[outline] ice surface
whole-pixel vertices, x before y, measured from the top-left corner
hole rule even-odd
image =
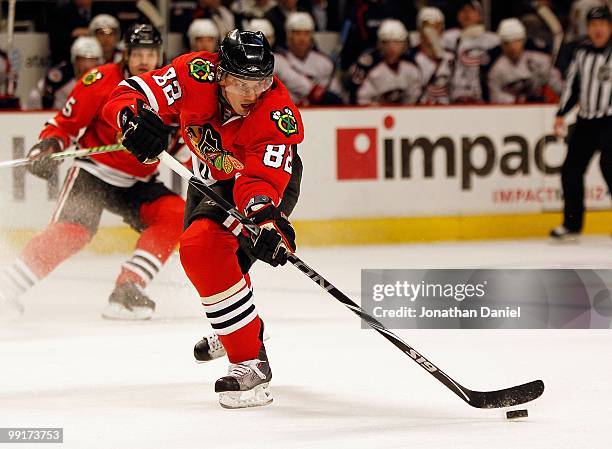
[[[210,330],[201,313],[197,296],[188,283],[175,256],[149,289],[159,308],[154,321],[142,323],[110,322],[99,318],[123,257],[83,254],[71,259],[25,296],[26,314],[21,321],[0,327],[0,427],[65,427],[63,448],[224,448],[514,448],[597,449],[610,447],[609,421],[612,411],[612,331],[580,330],[397,331],[404,339],[470,389],[497,389],[540,378],[547,383],[542,398],[529,405],[529,419],[518,422],[507,421],[502,410],[477,410],[470,408],[373,331],[362,330],[356,317],[292,267],[273,269],[259,263],[254,269],[255,300],[272,336],[267,345],[274,374],[272,406],[231,412],[218,407],[213,381],[227,370],[224,359],[198,366],[192,359],[192,344]],[[475,268],[479,267],[612,268],[612,239],[590,238],[576,245],[553,245],[544,241],[457,243],[349,248],[305,249],[299,254],[350,296],[358,299],[361,268]],[[17,448],[40,447],[21,443]]]

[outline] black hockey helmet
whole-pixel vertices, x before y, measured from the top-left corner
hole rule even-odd
[[[262,32],[242,31],[236,29],[229,32],[223,40],[220,45],[219,51],[220,55],[220,70],[240,78],[249,79],[261,79],[272,76],[274,67],[274,56],[268,41]]]
[[[612,23],[612,15],[608,6],[599,6],[591,8],[588,12],[586,18],[588,22],[595,20],[606,20]]]
[[[124,39],[126,47],[129,53],[132,49],[140,47],[155,48],[161,47],[163,43],[161,35],[156,28],[149,24],[134,24],[126,31]]]

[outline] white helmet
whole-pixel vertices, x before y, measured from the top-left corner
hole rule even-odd
[[[423,22],[438,23],[442,23],[444,26],[445,19],[444,15],[441,10],[435,7],[424,7],[419,10],[417,17],[417,28],[421,30]]]
[[[212,37],[218,40],[219,38],[219,31],[216,25],[213,20],[209,19],[195,19],[191,24],[188,29],[187,33],[191,45],[194,47],[195,39],[199,37]]]
[[[310,14],[303,12],[294,12],[289,15],[285,23],[285,27],[287,31],[314,31],[315,27],[314,21]]]
[[[261,31],[267,39],[272,46],[275,39],[275,34],[274,29],[270,21],[266,19],[260,18],[254,18],[249,21],[245,31]]]
[[[93,37],[89,36],[82,36],[75,40],[71,47],[71,62],[74,63],[77,57],[90,58],[95,58],[99,59],[99,63],[103,63],[103,52],[101,47],[97,39]]]
[[[394,19],[385,19],[381,24],[379,28],[377,33],[377,37],[379,41],[404,41],[408,38],[408,33],[404,25],[401,21]]]
[[[497,33],[502,41],[503,42],[509,42],[519,40],[524,40],[526,37],[526,30],[524,26],[519,19],[515,18],[509,18],[501,21],[498,28]]]
[[[99,14],[94,17],[91,21],[89,25],[89,30],[91,34],[95,34],[96,30],[103,30],[106,32],[114,32],[118,33],[120,29],[120,25],[118,20],[114,17],[108,14]]]

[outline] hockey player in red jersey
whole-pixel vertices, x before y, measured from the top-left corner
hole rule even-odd
[[[66,177],[51,222],[46,229],[29,241],[16,261],[2,272],[0,278],[0,304],[9,305],[14,313],[23,311],[17,297],[47,275],[63,261],[84,247],[96,232],[104,209],[122,217],[125,222],[140,233],[134,254],[123,265],[103,316],[112,319],[150,319],[156,304],[146,296],[144,288],[154,277],[175,248],[182,230],[184,200],[156,180],[156,166],[142,164],[129,152],[117,151],[75,160]],[[106,123],[101,116],[102,108],[119,82],[128,77],[152,70],[160,66],[162,41],[159,32],[150,25],[135,25],[126,34],[126,53],[124,62],[103,65],[90,71],[75,85],[62,111],[46,124],[40,135],[40,140],[27,154],[34,162],[29,166],[32,174],[49,179],[57,163],[44,157],[70,146],[77,138],[81,129],[87,128],[77,142],[82,148],[116,143],[120,137],[114,127]]]
[[[291,176],[295,145],[303,140],[303,128],[300,115],[285,87],[273,75],[274,57],[263,33],[233,30],[224,38],[218,53],[197,52],[180,56],[166,67],[123,81],[103,110],[105,120],[123,130],[123,145],[142,161],[155,157],[167,148],[168,123],[179,121],[185,141],[191,149],[195,175],[233,203],[263,229],[257,240],[250,243],[250,254],[274,266],[286,264],[288,252],[295,249],[295,234],[283,211],[281,202]],[[272,376],[262,339],[263,323],[256,310],[250,281],[247,273],[250,262],[245,260],[239,241],[246,238],[222,210],[195,189],[189,188],[185,216],[186,229],[180,239],[180,258],[186,273],[199,292],[206,315],[226,350],[230,363],[228,375],[217,380],[215,388],[222,406],[230,408],[264,405],[272,401],[268,385]]]

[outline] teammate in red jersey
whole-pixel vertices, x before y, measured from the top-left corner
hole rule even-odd
[[[182,230],[184,200],[156,180],[156,166],[142,164],[129,152],[117,151],[75,160],[66,177],[51,222],[46,229],[29,241],[16,261],[4,270],[0,279],[0,303],[9,304],[15,314],[24,311],[17,297],[47,275],[63,261],[84,247],[97,231],[103,210],[107,210],[122,217],[124,221],[141,234],[132,257],[123,264],[103,316],[112,319],[150,319],[156,305],[144,292],[144,288],[155,276],[176,246]],[[28,157],[35,161],[29,166],[32,173],[42,178],[49,178],[58,162],[49,161],[45,156],[62,150],[78,139],[78,146],[89,147],[116,143],[120,137],[114,127],[105,122],[101,116],[101,110],[118,83],[130,76],[141,74],[160,66],[162,37],[151,25],[135,25],[126,34],[126,54],[123,62],[103,65],[87,73],[72,90],[63,109],[46,124],[40,135],[40,140],[30,151]],[[85,132],[78,138],[81,128]]]
[[[240,32],[234,29],[222,42],[218,53],[197,52],[180,56],[166,67],[123,81],[103,110],[105,120],[123,130],[123,145],[141,161],[155,157],[167,147],[167,123],[179,121],[184,138],[191,150],[195,175],[233,203],[261,227],[262,231],[257,240],[250,243],[250,254],[274,266],[286,264],[287,252],[295,249],[295,234],[283,211],[281,201],[291,177],[295,145],[303,140],[303,127],[300,115],[285,87],[273,76],[274,58],[267,41],[261,32]],[[185,220],[186,229],[180,239],[180,257],[186,273],[199,292],[207,317],[226,350],[230,363],[228,375],[217,380],[214,390],[220,394],[220,405],[229,408],[264,405],[272,401],[268,386],[272,376],[262,339],[263,325],[255,307],[251,286],[239,241],[242,237],[240,224],[233,228],[226,214],[191,186],[188,192]]]

